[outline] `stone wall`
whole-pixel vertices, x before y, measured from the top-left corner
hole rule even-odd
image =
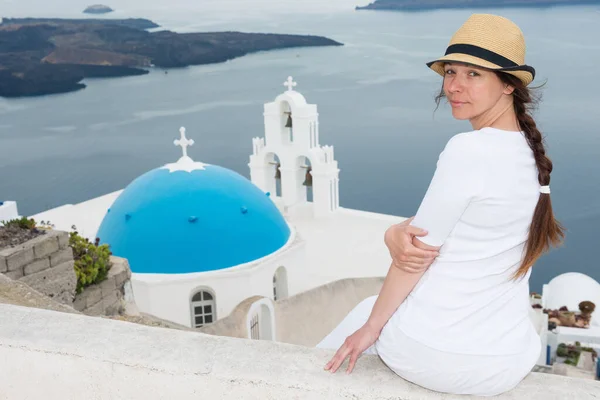
[[[312,347],[316,345],[340,323],[355,306],[368,297],[379,294],[385,278],[381,277],[372,277],[370,278],[353,278],[343,279],[326,284],[288,298],[275,302],[275,312],[277,340],[282,342]]]
[[[5,248],[0,250],[0,273],[4,273],[8,278],[21,281],[29,286],[61,303],[71,305],[75,294],[77,280],[75,275],[72,249],[68,246],[69,236],[68,232],[50,230],[43,234],[18,246]]]
[[[205,398],[225,400],[260,399],[403,400],[470,400],[477,397],[447,395],[422,388],[395,375],[376,355],[361,356],[350,376],[344,373],[346,361],[335,375],[322,368],[336,352],[268,341],[230,338],[172,329],[154,328],[110,319],[0,304],[0,353],[1,399],[58,399],[65,400],[96,399],[123,399],[134,400],[163,399],[194,400]],[[547,374],[531,373],[514,389],[493,400],[565,400],[599,400],[600,382]]]
[[[124,299],[125,289],[131,276],[131,272],[127,260],[122,258],[111,256],[112,266],[105,281],[85,288],[81,294],[76,294],[77,279],[74,268],[73,250],[69,245],[69,233],[64,231],[50,230],[44,234],[15,247],[0,249],[0,272],[10,279],[20,281],[41,293],[60,303],[71,306],[78,311],[91,315],[116,315],[125,305]]]
[[[274,302],[275,320],[277,341],[287,343],[312,347],[318,343],[359,303],[366,298],[378,294],[384,281],[384,277],[374,277],[370,278],[353,278],[343,279],[329,283],[281,300]],[[248,313],[252,304],[263,297],[254,296],[240,303],[230,315],[215,322],[197,329],[200,332],[213,335],[243,338],[248,338],[247,325]]]
[[[76,295],[72,306],[77,310],[89,315],[114,315],[120,312],[124,304],[125,285],[128,284],[131,274],[127,259],[111,256],[112,267],[109,271],[107,279],[97,284],[92,285],[85,288],[82,293]]]

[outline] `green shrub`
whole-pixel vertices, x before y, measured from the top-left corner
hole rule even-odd
[[[7,221],[2,221],[4,226],[9,227],[17,227],[22,229],[31,230],[35,228],[36,228],[36,224],[34,220],[35,219],[29,219],[26,217],[22,217],[18,219],[14,219]]]
[[[579,361],[580,357],[582,351],[586,351],[586,348],[582,348],[580,342],[576,342],[574,345],[570,344],[561,343],[558,345],[556,354],[560,357],[566,357],[564,363],[570,365],[577,366]]]
[[[567,346],[563,343],[562,343],[558,345],[557,350],[557,356],[562,357],[567,357],[568,355],[568,351]]]
[[[69,245],[73,250],[73,254],[75,262],[74,268],[77,276],[77,285],[76,292],[81,293],[85,287],[101,282],[106,279],[111,266],[110,259],[111,253],[107,244],[99,245],[99,239],[96,239],[95,243],[91,243],[88,239],[80,236],[76,230],[70,233]]]

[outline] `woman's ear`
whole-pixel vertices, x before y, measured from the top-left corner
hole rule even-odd
[[[515,88],[512,86],[508,84],[505,84],[504,89],[504,94],[509,95],[510,95],[514,92]]]

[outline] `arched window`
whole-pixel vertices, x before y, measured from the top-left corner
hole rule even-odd
[[[201,327],[204,325],[212,323],[216,320],[216,305],[214,295],[208,291],[202,290],[193,295],[191,303],[192,311],[192,327],[197,328]]]
[[[285,267],[282,266],[278,268],[273,276],[273,299],[276,301],[288,297],[287,273]]]

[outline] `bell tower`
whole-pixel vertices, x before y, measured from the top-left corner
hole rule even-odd
[[[333,146],[320,146],[319,141],[319,127],[317,105],[308,104],[303,96],[293,89],[296,85],[291,76],[283,84],[288,88],[273,101],[264,105],[264,118],[265,134],[263,138],[257,137],[253,138],[253,151],[249,162],[251,180],[256,186],[269,193],[273,200],[286,215],[302,215],[320,217],[330,215],[339,208],[339,169],[334,157]]]

